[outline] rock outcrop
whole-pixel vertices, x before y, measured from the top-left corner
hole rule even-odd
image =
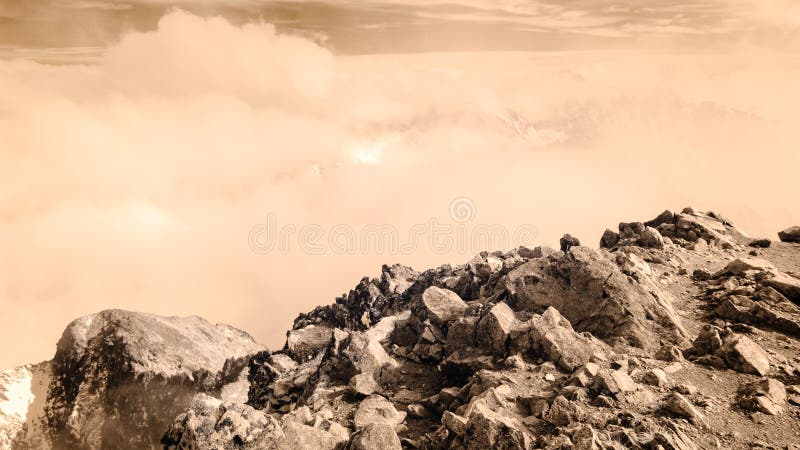
[[[28,408],[24,416],[29,424],[14,446],[21,448],[92,449],[137,449],[158,446],[164,433],[177,415],[183,413],[197,393],[208,393],[244,401],[238,393],[247,386],[235,388],[234,384],[245,372],[250,357],[262,349],[248,334],[228,326],[211,324],[197,317],[164,317],[118,310],[109,310],[77,319],[69,324],[58,343],[55,357],[45,365],[50,378],[45,392],[37,392],[40,408]]]
[[[347,294],[296,319],[283,348],[271,353],[242,332],[195,318],[166,318],[111,310],[73,322],[64,333],[54,360],[43,365],[52,376],[46,395],[30,396],[31,378],[23,368],[0,376],[0,447],[43,448],[32,440],[38,435],[58,448],[275,449],[614,449],[793,448],[800,406],[800,249],[791,242],[755,243],[719,214],[686,208],[679,213],[666,211],[649,221],[622,223],[602,234],[600,250],[581,246],[579,240],[566,234],[560,251],[542,247],[479,254],[463,265],[444,265],[421,273],[400,265],[384,266],[379,278],[364,278]]]
[[[779,232],[779,238],[782,242],[795,243],[800,243],[800,226],[793,226]]]

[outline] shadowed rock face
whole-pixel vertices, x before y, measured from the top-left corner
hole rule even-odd
[[[115,310],[110,310],[75,320],[64,331],[52,363],[53,378],[50,384],[46,409],[46,422],[56,448],[98,449],[102,448],[139,449],[157,445],[172,420],[188,406],[193,396],[199,392],[217,393],[225,383],[235,380],[252,354],[262,349],[245,332],[223,325],[214,325],[197,317],[177,318]]]

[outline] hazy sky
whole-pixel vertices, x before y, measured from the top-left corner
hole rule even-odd
[[[64,325],[77,316],[112,307],[179,315],[193,314],[244,328],[263,343],[276,348],[295,314],[332,301],[366,275],[377,276],[382,263],[402,262],[421,269],[442,263],[467,261],[476,248],[508,248],[512,242],[443,247],[417,231],[441,224],[456,241],[460,229],[472,238],[481,226],[496,225],[511,237],[518,230],[529,244],[554,243],[566,231],[595,246],[604,228],[688,205],[722,212],[751,235],[773,237],[778,230],[800,222],[797,120],[800,95],[799,10],[795,1],[649,1],[630,6],[612,1],[510,2],[335,1],[330,3],[238,1],[0,1],[0,368],[50,358]],[[396,250],[346,238],[378,229],[395,233],[401,242]],[[266,248],[267,226],[290,231],[286,251]]]

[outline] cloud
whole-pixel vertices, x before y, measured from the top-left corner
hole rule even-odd
[[[90,65],[51,66],[22,60],[0,61],[0,180],[0,278],[0,341],[25,344],[4,347],[0,367],[49,357],[64,325],[76,316],[114,307],[168,314],[196,314],[244,328],[269,345],[277,346],[295,313],[328,302],[385,263],[402,262],[420,267],[469,259],[469,252],[456,249],[441,255],[423,243],[414,254],[353,253],[316,256],[298,251],[296,233],[292,252],[258,255],[248,247],[248,232],[272,213],[280,225],[317,225],[328,230],[340,223],[359,229],[370,224],[393,224],[403,237],[416,224],[447,220],[451,200],[467,196],[476,206],[477,216],[467,225],[536,226],[536,243],[554,242],[567,230],[592,244],[605,227],[689,204],[720,209],[753,233],[767,235],[800,218],[786,200],[799,194],[793,172],[798,165],[793,119],[800,100],[795,64],[785,56],[750,48],[744,53],[697,54],[637,52],[469,53],[350,56],[337,55],[311,41],[284,35],[267,23],[236,24],[175,11],[163,17],[155,31],[128,33]]]

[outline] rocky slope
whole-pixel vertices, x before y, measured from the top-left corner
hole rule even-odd
[[[53,361],[44,365],[52,374],[44,408],[27,408],[30,376],[22,368],[0,378],[10,408],[0,407],[0,448],[15,439],[15,447],[39,447],[31,440],[40,435],[57,448],[275,449],[398,449],[402,448],[615,449],[799,448],[800,394],[800,227],[781,230],[778,241],[748,238],[720,215],[686,209],[677,214],[666,211],[651,221],[624,223],[602,234],[599,250],[581,246],[576,238],[563,239],[561,250],[538,247],[480,254],[462,266],[443,266],[420,273],[400,265],[384,266],[378,279],[363,278],[350,293],[297,318],[282,350],[270,352],[257,346],[245,333],[197,319],[169,319],[112,310],[73,322],[64,333]]]

